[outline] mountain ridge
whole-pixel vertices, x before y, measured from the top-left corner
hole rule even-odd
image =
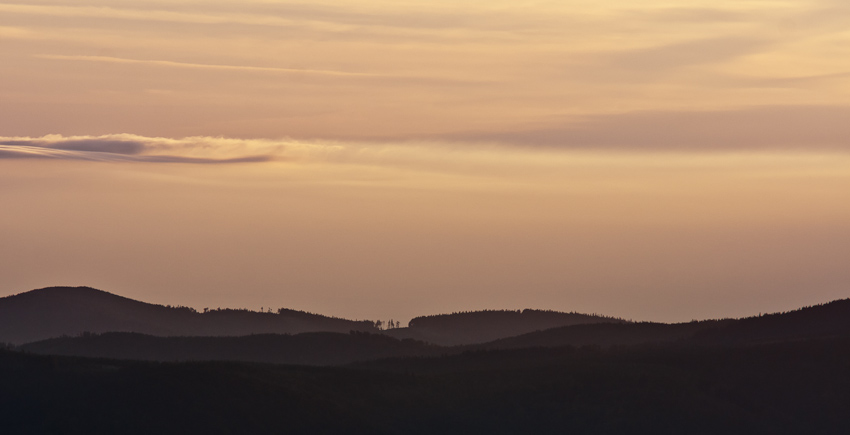
[[[441,346],[407,338],[399,339],[382,333],[352,332],[345,334],[334,332],[315,332],[292,335],[262,334],[239,337],[158,337],[133,333],[86,334],[76,337],[61,337],[20,345],[19,350],[42,354],[157,361],[244,361],[282,364],[339,365],[388,359],[427,357],[441,357],[471,353],[541,349],[591,348],[608,349],[654,346],[687,348],[750,347],[774,343],[850,338],[850,298],[792,311],[742,319],[720,319],[671,324],[649,322],[580,324],[554,328],[496,340],[487,343],[457,346]]]
[[[459,312],[416,317],[411,320],[407,328],[389,329],[384,333],[400,339],[409,338],[448,346],[477,344],[551,328],[584,324],[607,323],[623,323],[627,321],[617,318],[573,312],[561,312],[550,310],[524,309],[522,310],[488,310]]]
[[[163,337],[182,336],[243,336],[255,334],[295,334],[320,331],[346,333],[356,331],[379,333],[398,339],[411,339],[447,346],[476,344],[556,326],[622,320],[593,315],[532,309],[520,310],[489,310],[416,317],[408,327],[380,330],[371,320],[355,321],[283,308],[274,313],[225,308],[200,312],[188,307],[173,307],[143,302],[89,287],[47,287],[0,298],[0,341],[18,345],[57,337],[79,335],[83,333],[130,332]]]
[[[133,332],[161,336],[237,336],[261,333],[295,333],[315,331],[325,331],[348,332],[352,330],[365,331],[377,331],[371,321],[353,321],[293,310],[283,309],[276,313],[266,313],[229,309],[200,312],[188,307],[173,307],[143,302],[89,287],[47,287],[0,298],[0,342],[19,344],[68,335],[109,332]]]

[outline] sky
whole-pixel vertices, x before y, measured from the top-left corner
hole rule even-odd
[[[0,2],[0,297],[50,285],[87,285],[143,301],[197,307],[291,308],[349,318],[410,320],[414,316],[467,310],[536,308],[606,314],[636,320],[683,321],[781,311],[850,296],[850,95],[850,4],[838,0],[633,1],[443,1],[100,0]]]

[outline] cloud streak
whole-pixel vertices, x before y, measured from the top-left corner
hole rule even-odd
[[[762,106],[728,110],[700,111],[646,111],[586,116],[579,120],[555,122],[535,128],[517,128],[511,131],[493,132],[472,132],[447,135],[442,138],[463,141],[506,143],[527,146],[543,146],[567,149],[607,149],[611,150],[708,152],[717,151],[775,151],[792,149],[807,150],[831,150],[850,151],[850,144],[847,140],[850,135],[850,106]]]
[[[277,158],[270,154],[255,154],[233,155],[218,157],[209,157],[186,155],[186,146],[169,146],[164,144],[162,139],[141,137],[132,135],[112,135],[93,137],[66,137],[54,135],[38,138],[0,138],[0,159],[37,159],[76,160],[100,162],[136,162],[159,163],[219,164],[238,163],[255,163],[275,160]],[[165,144],[174,141],[165,140]]]
[[[236,71],[273,73],[287,73],[310,74],[334,76],[373,77],[392,77],[388,75],[367,73],[327,70],[265,67],[234,65],[206,64],[180,62],[161,60],[145,60],[103,56],[61,55],[55,55],[44,54],[33,56],[37,58],[56,60],[85,61],[106,63],[137,64],[196,69]]]
[[[708,153],[763,153],[808,152],[849,153],[850,147],[846,139],[850,134],[850,106],[764,106],[722,111],[647,111],[592,116],[550,123],[532,128],[519,126],[501,131],[472,131],[412,138],[376,138],[369,140],[244,139],[202,136],[195,136],[178,139],[124,134],[89,136],[0,137],[0,158],[79,160],[107,162],[181,163],[204,164],[257,163],[276,161],[409,167],[431,170],[455,170],[459,168],[502,166],[504,162],[520,159],[540,159],[540,152],[555,160],[571,153],[601,152],[628,155],[638,153],[681,153],[704,156]]]
[[[384,86],[394,84],[412,84],[462,86],[479,86],[493,83],[493,80],[483,79],[473,80],[442,76],[433,76],[373,73],[301,68],[262,67],[258,66],[196,63],[163,60],[136,59],[106,56],[70,55],[36,54],[31,57],[49,60],[74,61],[131,65],[210,71],[231,71],[249,73],[274,74],[332,79],[346,79],[369,80],[377,82]]]

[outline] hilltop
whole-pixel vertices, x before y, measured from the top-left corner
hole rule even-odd
[[[282,309],[275,313],[266,313],[243,310],[227,309],[199,312],[187,307],[172,307],[142,302],[88,287],[49,287],[0,298],[0,342],[19,344],[68,335],[72,336],[84,333],[131,332],[161,336],[237,336],[266,333],[291,334],[314,331],[348,332],[353,330],[360,331],[376,331],[372,322],[347,320],[287,309]]]

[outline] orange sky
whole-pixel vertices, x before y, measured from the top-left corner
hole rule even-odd
[[[408,319],[415,315],[483,308],[545,308],[594,312],[639,319],[668,320],[745,315],[848,297],[850,242],[850,6],[838,1],[516,2],[466,2],[105,1],[0,3],[0,232],[0,295],[51,285],[89,285],[142,300],[195,306],[288,307],[348,317]]]

